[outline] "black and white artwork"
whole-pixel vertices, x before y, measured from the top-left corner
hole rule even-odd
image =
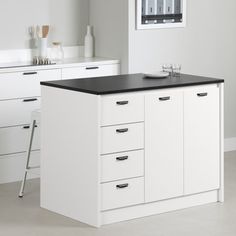
[[[137,29],[154,28],[184,27],[185,25],[185,18],[186,0],[137,0]]]

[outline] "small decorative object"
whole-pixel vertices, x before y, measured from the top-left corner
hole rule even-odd
[[[162,28],[185,27],[186,23],[186,1],[188,0],[136,0],[137,2],[137,10],[136,15],[137,19],[136,21],[137,25],[137,29],[147,29]]]
[[[87,33],[85,37],[85,44],[84,55],[86,58],[90,58],[94,56],[94,38],[92,34],[92,28],[89,24],[87,27]]]
[[[64,58],[64,53],[63,49],[62,44],[61,42],[53,42],[52,44],[53,46],[51,50],[51,52],[50,59],[54,61],[62,61]]]

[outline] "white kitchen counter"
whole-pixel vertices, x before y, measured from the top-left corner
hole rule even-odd
[[[48,65],[25,66],[23,66],[31,63],[27,61],[23,62],[22,61],[9,63],[0,63],[0,73],[23,72],[22,71],[42,70],[53,69],[71,68],[73,67],[92,66],[114,64],[119,64],[119,60],[106,58],[97,57],[91,58],[78,57],[76,58],[69,58],[65,59],[61,62],[56,64]]]

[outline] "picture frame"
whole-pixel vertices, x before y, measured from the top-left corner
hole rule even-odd
[[[136,0],[136,30],[151,29],[174,28],[186,27],[186,0]]]

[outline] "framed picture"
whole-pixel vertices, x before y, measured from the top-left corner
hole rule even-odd
[[[136,0],[136,26],[137,30],[142,29],[169,28],[184,27],[186,26],[186,0]]]

